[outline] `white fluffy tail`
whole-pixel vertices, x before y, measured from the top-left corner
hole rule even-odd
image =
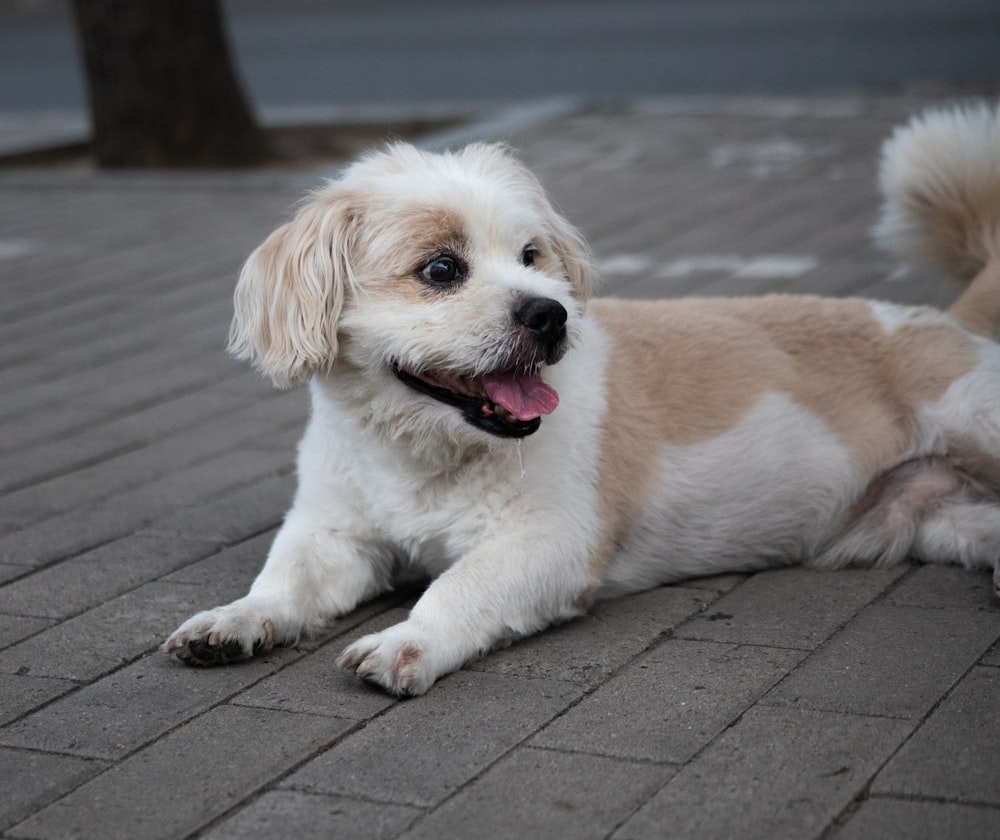
[[[927,111],[896,130],[883,147],[879,181],[885,201],[876,236],[882,245],[905,258],[922,260],[964,279],[971,279],[991,260],[1000,259],[1000,108],[983,104]]]
[[[875,230],[877,240],[885,248],[905,258],[922,262],[972,282],[950,311],[970,330],[994,337],[1000,324],[1000,107],[980,104],[927,111],[896,130],[883,147],[880,175],[884,203],[881,218]]]

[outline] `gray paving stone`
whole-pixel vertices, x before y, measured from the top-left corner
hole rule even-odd
[[[120,759],[182,723],[205,711],[270,673],[295,655],[284,650],[280,655],[262,655],[242,664],[216,668],[192,668],[157,653],[118,670],[0,731],[0,744],[94,758]]]
[[[992,575],[984,570],[971,571],[957,566],[924,564],[910,570],[897,586],[887,593],[883,602],[897,606],[911,606],[933,608],[963,608],[987,611],[1000,618],[1000,602],[993,594]]]
[[[104,770],[108,766],[102,762],[88,761],[71,757],[0,748],[0,763],[2,767],[3,795],[0,799],[0,831],[18,822]]]
[[[944,840],[951,837],[957,840],[992,840],[997,836],[998,813],[995,809],[940,802],[902,800],[883,797],[873,797],[864,801],[858,810],[844,826],[830,835],[830,840]]]
[[[614,840],[643,840],[663,837],[668,826],[671,839],[726,840],[737,837],[743,840],[806,840],[819,837],[828,823],[863,789],[872,775],[908,734],[913,725],[907,721],[758,706],[747,712],[740,721],[688,764],[613,835]]]
[[[690,579],[683,582],[683,588],[690,589],[704,589],[721,594],[728,592],[735,588],[746,580],[747,575],[737,574],[729,574]]]
[[[0,583],[5,583],[23,575],[31,570],[31,566],[27,564],[21,565],[10,563],[0,563]]]
[[[122,452],[146,445],[164,435],[195,427],[200,422],[247,404],[255,395],[238,393],[235,389],[213,384],[200,391],[191,392],[158,403],[145,409],[112,418],[106,423],[45,443],[0,455],[0,490],[7,490],[71,471]]]
[[[0,727],[37,707],[76,688],[78,684],[69,680],[13,674],[5,674],[0,681]],[[2,730],[0,730],[0,739],[2,739]]]
[[[275,531],[266,531],[247,540],[184,566],[164,576],[161,582],[191,586],[193,602],[197,610],[206,609],[232,600],[245,594],[265,563],[268,551],[274,539]]]
[[[315,751],[323,748],[355,724],[330,717],[320,717],[241,707],[222,706],[206,713],[40,811],[9,831],[11,837],[51,840],[68,837],[99,840],[156,840],[186,836],[229,810],[234,804],[282,774]]]
[[[42,570],[0,588],[0,610],[10,613],[59,619],[76,614],[213,552],[218,547],[214,543],[198,540],[130,535]]]
[[[466,667],[474,670],[492,672],[505,675],[566,680],[582,686],[596,685],[659,638],[713,601],[719,594],[708,590],[696,590],[679,587],[661,587],[647,592],[597,604],[588,615],[516,643],[507,649],[496,651]]]
[[[94,507],[77,509],[0,537],[0,558],[7,562],[22,562],[28,560],[39,566],[77,554],[150,526],[160,517],[170,514],[179,506],[211,501],[243,486],[288,472],[291,468],[291,455],[284,452],[262,453],[251,459],[237,451],[169,475],[148,485],[109,499]]]
[[[203,840],[274,840],[278,838],[294,838],[298,840],[387,840],[397,837],[423,811],[404,806],[368,802],[343,797],[282,790],[268,792],[202,836]]]
[[[803,652],[759,647],[746,647],[670,639],[645,654],[532,738],[532,745],[649,761],[683,763],[689,760],[803,658]]]
[[[991,612],[886,606],[879,604],[864,609],[847,627],[811,656],[763,700],[768,704],[915,719],[922,718],[992,644],[1000,631],[1000,616]]]
[[[256,483],[209,503],[184,506],[156,520],[144,533],[188,537],[195,537],[228,542],[244,539],[279,525],[290,506],[295,487],[295,478],[291,475],[283,475]]]
[[[1000,642],[998,642],[991,650],[988,654],[983,657],[980,664],[985,665],[1000,667]]]
[[[0,529],[10,531],[82,506],[90,506],[134,488],[143,488],[164,477],[229,451],[238,450],[259,435],[278,432],[290,423],[301,424],[300,410],[297,402],[269,399],[244,408],[238,417],[224,415],[193,429],[166,436],[152,444],[102,461],[79,470],[52,478],[6,495],[0,521]]]
[[[64,439],[95,425],[94,409],[63,404],[57,411],[48,411],[40,413],[23,422],[5,424],[3,439],[0,442],[0,452],[16,457],[18,453],[32,447],[42,446],[54,440]],[[112,414],[103,419],[108,423],[112,418]]]
[[[87,681],[119,668],[158,646],[181,622],[195,612],[231,600],[244,592],[245,587],[227,589],[226,581],[221,581],[217,588],[220,598],[204,598],[204,593],[186,584],[151,583],[113,599],[0,652],[0,673],[18,673]]]
[[[676,636],[700,640],[807,649],[815,648],[905,572],[905,566],[884,570],[853,570],[821,571],[802,568],[793,568],[758,573],[717,601],[707,610],[678,629]]]
[[[12,428],[17,428],[18,421],[35,414],[41,415],[69,401],[74,407],[87,410],[91,422],[111,417],[122,411],[144,407],[152,401],[202,387],[232,374],[232,363],[223,355],[206,354],[202,348],[175,345],[166,349],[160,348],[79,373],[62,380],[39,383],[19,389],[5,399],[0,415]],[[20,445],[38,439],[33,436],[17,438]]]
[[[335,663],[347,641],[335,638],[308,656],[256,684],[232,699],[232,703],[313,714],[327,714],[359,720],[373,717],[397,701],[385,692],[338,668]],[[336,637],[351,630],[352,637],[382,630],[405,619],[409,610],[395,609],[385,610],[386,600],[366,605],[333,623],[323,635]]]
[[[484,775],[402,835],[407,840],[464,840],[472,835],[479,838],[520,840],[524,838],[572,838],[576,840],[602,840],[674,774],[674,768],[589,755],[571,754],[528,748],[519,748],[489,769]]]
[[[440,802],[577,699],[581,691],[571,684],[553,680],[532,680],[486,673],[458,672],[439,681],[430,693],[397,705],[297,771],[283,783],[283,787],[357,797],[375,801],[426,807]]]
[[[53,620],[14,614],[0,614],[0,648],[6,647],[45,629],[53,624]],[[6,609],[10,612],[19,611],[16,604],[3,604],[3,595],[4,589],[0,588],[0,609]]]
[[[872,789],[875,793],[914,796],[927,796],[971,803],[1000,804],[1000,769],[996,757],[1000,744],[1000,672],[993,668],[976,667],[964,678],[892,759],[874,781]]]

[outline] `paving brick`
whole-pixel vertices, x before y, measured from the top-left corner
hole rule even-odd
[[[971,803],[987,803],[1000,806],[1000,770],[996,758],[1000,743],[1000,672],[993,668],[976,667],[966,676],[892,759],[874,781],[872,789],[875,793],[914,796],[927,796]]]
[[[0,614],[0,648],[6,647],[45,629],[54,622],[48,619],[18,615]],[[18,605],[14,604],[3,604],[3,597],[4,589],[0,588],[0,609],[7,609],[11,612],[15,612]]]
[[[107,422],[43,444],[23,448],[0,456],[0,491],[22,486],[76,469],[125,451],[146,445],[164,435],[195,427],[200,422],[247,404],[254,398],[268,397],[264,394],[242,393],[224,383],[162,401],[148,408],[112,418]]]
[[[30,562],[39,566],[77,554],[150,526],[159,518],[173,512],[178,506],[211,501],[239,487],[270,478],[291,470],[291,454],[283,452],[263,453],[248,459],[244,453],[236,452],[169,475],[148,485],[109,499],[94,507],[77,509],[0,537],[0,558],[7,562]]]
[[[25,574],[30,570],[31,566],[26,564],[22,565],[10,563],[0,563],[0,583],[5,583]]]
[[[82,506],[91,506],[96,502],[113,497],[133,488],[145,488],[159,479],[229,451],[237,450],[259,435],[278,432],[290,423],[299,425],[301,413],[297,402],[270,398],[243,408],[238,416],[224,415],[191,430],[185,430],[162,438],[154,443],[6,495],[0,522],[0,529],[10,531]]]
[[[0,763],[2,767],[3,795],[0,799],[0,831],[27,817],[34,811],[43,807],[104,770],[108,766],[101,762],[89,761],[67,756],[58,756],[4,748],[0,747]]]
[[[689,760],[805,656],[799,651],[676,640],[667,640],[633,663],[540,732],[530,743],[539,746],[651,761],[681,763]]]
[[[284,837],[301,840],[390,840],[397,837],[415,819],[422,814],[421,810],[404,806],[368,802],[342,797],[291,791],[269,791],[201,837],[205,840],[272,840]]]
[[[407,840],[466,840],[472,830],[478,838],[572,838],[576,840],[601,840],[669,779],[676,770],[666,767],[589,755],[570,754],[521,747],[504,758],[468,787],[401,836]]]
[[[213,598],[189,585],[158,582],[146,585],[113,599],[0,652],[0,673],[18,673],[87,681],[114,670],[155,648],[185,619],[195,612],[232,599],[245,592],[245,587],[228,587],[227,581],[220,581],[214,591],[230,597]]]
[[[263,566],[274,537],[275,531],[266,531],[247,540],[184,566],[164,576],[161,582],[191,586],[193,602],[198,610],[205,609],[230,601],[245,594]]]
[[[829,835],[829,840],[943,840],[948,837],[957,840],[990,840],[997,835],[998,813],[996,809],[970,806],[944,802],[914,801],[876,797],[864,801],[858,810],[843,827]]]
[[[233,805],[282,774],[315,751],[323,748],[355,724],[330,717],[320,717],[223,705],[175,731],[40,811],[9,831],[11,837],[51,840],[68,837],[99,840],[156,840],[186,836],[229,810]]]
[[[0,611],[57,619],[74,615],[215,551],[216,544],[206,541],[133,535],[115,541],[24,577],[13,583],[0,587]]]
[[[819,837],[828,823],[863,789],[870,777],[907,736],[913,725],[906,721],[800,710],[755,707],[674,777],[613,835],[614,840],[642,840],[662,837],[667,826],[672,840],[739,837],[748,840],[806,840]]]
[[[568,683],[551,680],[531,680],[486,673],[458,672],[439,681],[430,693],[397,705],[300,769],[282,784],[287,787],[318,792],[360,797],[369,800],[424,807],[437,804],[577,699],[581,691]]]
[[[821,571],[802,568],[792,568],[758,573],[717,601],[707,610],[677,630],[678,637],[711,641],[809,649],[815,648],[905,572],[905,566],[884,570],[853,570]]]
[[[242,664],[216,668],[190,668],[171,658],[157,653],[118,670],[0,731],[0,744],[95,758],[116,759],[131,753],[180,724],[203,712],[270,673],[295,655],[289,651],[274,655],[262,655]]]
[[[917,719],[923,717],[992,644],[1000,631],[998,616],[986,611],[930,609],[879,605],[867,607],[842,631],[816,652],[763,700],[768,704]]]
[[[971,571],[956,566],[927,564],[911,569],[898,585],[887,593],[883,602],[897,606],[911,606],[931,608],[960,608],[982,610],[1000,617],[1000,603],[993,593],[992,577],[990,573],[982,570]]]
[[[466,667],[479,671],[488,671],[505,675],[566,680],[582,686],[596,685],[690,616],[716,599],[717,593],[707,590],[696,590],[679,587],[661,587],[644,593],[601,603],[595,606],[588,615],[516,643],[507,649],[496,651]]]
[[[6,423],[16,428],[24,417],[44,414],[68,401],[76,408],[85,410],[89,421],[94,422],[133,408],[144,408],[151,402],[166,396],[175,396],[223,379],[232,373],[232,362],[221,354],[206,354],[203,348],[187,347],[176,343],[167,349],[160,348],[55,381],[39,383],[19,389],[6,397],[1,415]],[[21,445],[37,440],[36,436],[18,436],[17,442]]]
[[[739,574],[728,574],[726,575],[720,575],[690,579],[683,582],[683,588],[690,589],[704,589],[721,594],[727,593],[738,586],[746,580],[747,575]]]
[[[69,680],[13,674],[5,674],[0,681],[0,727],[37,707],[76,688],[78,684]],[[2,731],[0,731],[0,740],[2,740]]]
[[[338,668],[335,663],[348,639],[336,639],[325,644],[311,655],[292,664],[234,697],[232,703],[314,714],[327,714],[359,720],[372,717],[397,702],[385,692]],[[336,637],[350,630],[353,637],[382,630],[405,619],[409,611],[401,609],[385,609],[387,601],[381,600],[366,605],[333,623],[323,635]]]
[[[295,476],[283,475],[253,484],[209,503],[184,506],[156,520],[144,533],[201,538],[231,542],[244,539],[279,525],[290,506],[295,487]]]

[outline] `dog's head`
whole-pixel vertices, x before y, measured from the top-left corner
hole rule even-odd
[[[312,194],[294,219],[274,232],[247,260],[237,286],[229,348],[283,386],[319,377],[364,378],[371,403],[374,388],[383,404],[404,402],[406,414],[447,422],[459,417],[477,429],[499,437],[522,437],[534,432],[559,399],[542,378],[543,367],[557,363],[571,344],[591,286],[591,257],[582,236],[553,209],[535,177],[502,146],[475,144],[455,153],[431,154],[401,144],[358,161],[339,178]]]

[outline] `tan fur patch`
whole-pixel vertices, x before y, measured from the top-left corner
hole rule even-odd
[[[938,398],[951,382],[974,367],[976,355],[972,341],[960,331],[943,324],[906,324],[887,336],[865,301],[772,295],[758,298],[685,299],[662,302],[595,300],[591,309],[612,340],[607,375],[607,408],[601,458],[601,516],[607,527],[597,563],[603,564],[621,538],[631,530],[659,481],[659,453],[664,445],[685,446],[713,438],[736,425],[766,391],[781,391],[819,416],[846,446],[859,472],[872,475],[892,465],[904,453],[911,439],[913,412],[921,403]]]
[[[995,339],[1000,338],[1000,283],[1000,261],[991,261],[976,276],[965,291],[949,310],[969,331],[982,336]]]

